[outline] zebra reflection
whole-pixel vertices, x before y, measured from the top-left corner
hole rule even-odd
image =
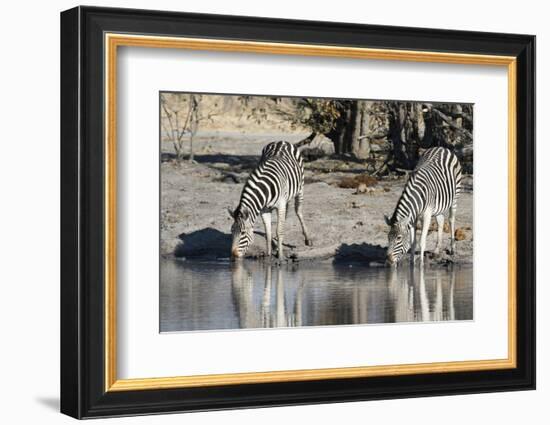
[[[427,281],[423,267],[417,269],[410,267],[405,270],[392,268],[388,269],[388,294],[393,306],[393,318],[389,318],[389,321],[397,322],[430,321],[442,321],[455,320],[455,306],[454,298],[456,274],[455,268],[451,267],[448,271],[436,269],[431,278]]]
[[[242,328],[258,327],[261,322],[260,312],[255,307],[255,303],[253,302],[254,292],[254,282],[252,274],[240,263],[235,263],[232,269],[232,296],[239,323],[239,327]]]
[[[280,267],[272,268],[270,264],[263,267],[264,281],[255,283],[253,273],[246,267],[246,263],[235,262],[232,269],[232,291],[233,301],[240,328],[261,328],[302,326],[302,308],[303,294],[305,282],[300,283],[293,293],[289,294],[284,282],[283,271]]]

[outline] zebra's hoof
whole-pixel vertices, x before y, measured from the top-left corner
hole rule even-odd
[[[275,258],[271,260],[271,265],[276,266],[280,266],[284,264],[286,260],[283,258]]]
[[[432,253],[428,254],[429,256],[429,258],[433,259],[437,259],[441,256],[439,251],[433,251]]]
[[[305,245],[310,247],[313,246],[313,241],[308,239],[305,240]]]
[[[286,261],[285,255],[284,254],[280,254],[277,252],[276,251],[273,257],[270,257],[272,266],[273,265],[280,265],[284,262]]]

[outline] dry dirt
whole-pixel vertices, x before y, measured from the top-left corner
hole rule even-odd
[[[195,156],[196,161],[178,163],[173,159],[170,145],[164,141],[162,148],[161,177],[161,254],[168,257],[172,256],[188,258],[229,258],[231,240],[230,231],[232,220],[227,211],[236,207],[247,175],[255,164],[263,146],[270,141],[284,139],[295,143],[305,135],[254,135],[213,133],[200,136],[195,145],[199,148]],[[365,165],[353,161],[325,158],[306,163],[304,215],[314,246],[305,246],[298,221],[292,207],[286,222],[285,253],[289,261],[322,260],[331,259],[344,262],[360,261],[372,265],[383,265],[388,226],[384,222],[384,214],[392,214],[407,177],[388,176],[374,181],[357,177],[365,174]],[[466,190],[459,199],[456,222],[460,238],[455,255],[451,257],[445,252],[438,258],[431,258],[430,252],[435,247],[436,231],[430,231],[427,243],[427,261],[435,264],[460,263],[473,263],[473,209],[472,178],[466,177]],[[265,244],[263,224],[259,218],[255,226],[256,236],[247,256],[261,257],[265,251]],[[359,189],[353,188],[352,179],[363,185]],[[449,246],[449,233],[445,233],[445,247]]]

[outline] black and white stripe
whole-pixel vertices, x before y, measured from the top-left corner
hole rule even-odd
[[[306,245],[311,245],[304,222],[302,213],[304,178],[304,170],[303,161],[298,149],[290,143],[283,141],[271,143],[264,147],[260,161],[256,168],[250,175],[243,189],[238,207],[232,214],[234,221],[232,228],[233,241],[232,246],[232,257],[243,257],[252,241],[254,222],[260,214],[265,227],[267,248],[267,255],[271,257],[271,212],[277,209],[277,225],[278,253],[279,259],[283,259],[283,248],[284,226],[288,205],[291,200],[295,199],[295,210],[301,224]]]
[[[385,219],[391,227],[388,237],[389,243],[387,254],[388,263],[396,264],[409,249],[411,249],[411,259],[414,259],[416,244],[416,225],[418,220],[423,220],[420,244],[420,259],[423,261],[427,235],[431,220],[435,216],[438,227],[438,238],[434,254],[438,254],[441,247],[443,234],[444,214],[448,212],[451,231],[451,253],[454,253],[455,243],[455,217],[457,205],[457,198],[460,191],[462,177],[461,166],[457,157],[451,150],[441,147],[429,148],[420,159],[414,171],[411,173],[391,219]]]

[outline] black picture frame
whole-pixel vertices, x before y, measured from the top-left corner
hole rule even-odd
[[[61,352],[61,412],[77,418],[82,418],[320,403],[535,389],[535,37],[530,35],[504,34],[321,22],[122,9],[77,7],[61,13]],[[517,58],[517,351],[517,367],[513,369],[291,382],[114,392],[105,392],[104,294],[104,147],[102,143],[104,132],[104,32],[132,33],[286,43],[300,43],[407,50],[513,56]]]

